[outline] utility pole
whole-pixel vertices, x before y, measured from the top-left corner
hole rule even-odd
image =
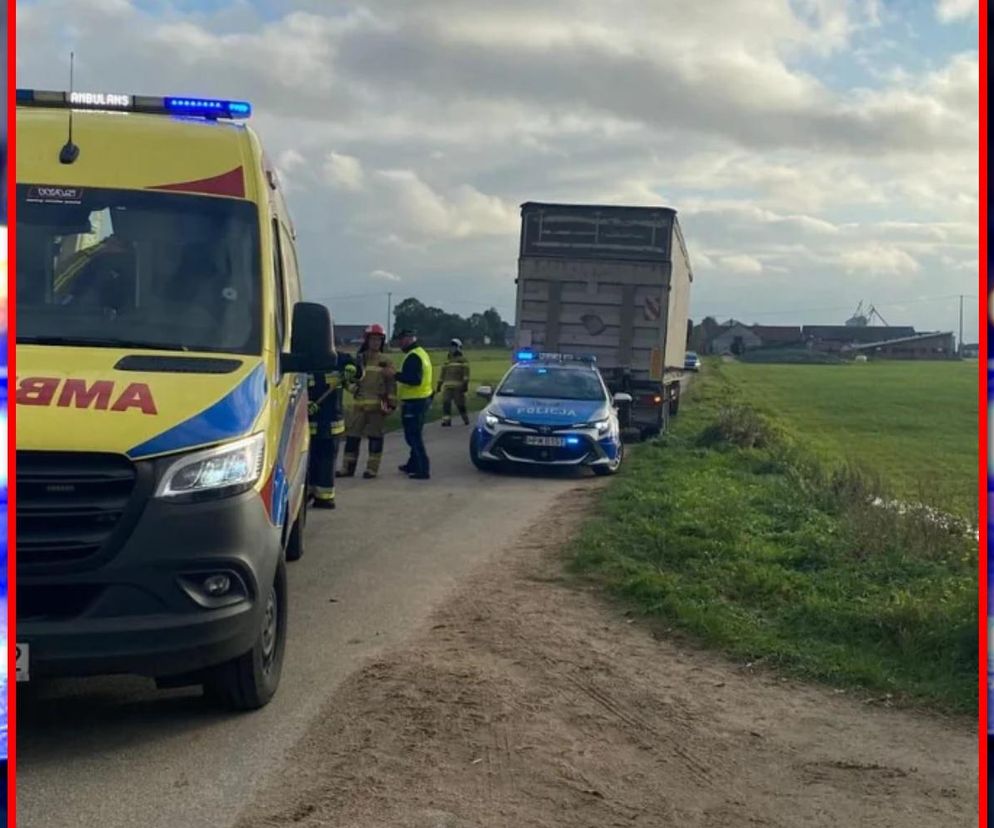
[[[964,295],[959,295],[959,325],[958,356],[963,357],[963,305]]]
[[[387,334],[386,341],[391,342],[391,332],[392,324],[391,320],[392,306],[392,292],[387,292],[388,299],[386,332]]]

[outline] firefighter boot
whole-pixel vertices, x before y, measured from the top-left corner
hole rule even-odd
[[[383,445],[383,437],[372,437],[368,439],[369,447],[369,452],[366,470],[363,475],[364,479],[372,479],[377,477],[382,457]]]
[[[342,477],[354,477],[358,461],[359,448],[361,439],[354,437],[348,437],[346,440],[343,461],[343,466],[338,475]]]

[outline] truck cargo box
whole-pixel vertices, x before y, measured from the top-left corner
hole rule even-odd
[[[596,356],[599,367],[611,386],[677,382],[683,369],[687,343],[689,298],[693,274],[675,210],[662,208],[542,204],[530,202],[523,205],[516,307],[516,346]]]

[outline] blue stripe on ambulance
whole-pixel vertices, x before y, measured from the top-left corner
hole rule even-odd
[[[292,380],[298,387],[298,396],[295,402],[288,406],[284,420],[277,455],[277,460],[273,478],[271,512],[273,524],[281,527],[286,518],[286,514],[289,504],[288,492],[290,483],[286,475],[286,467],[292,462],[294,458],[287,456],[291,446],[291,439],[300,407],[307,404],[306,385],[301,377],[297,377]]]
[[[237,386],[222,399],[200,413],[141,444],[129,450],[126,454],[133,459],[174,452],[236,438],[245,434],[256,420],[266,398],[266,380],[264,366],[260,364]]]

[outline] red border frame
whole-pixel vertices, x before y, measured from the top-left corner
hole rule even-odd
[[[988,326],[991,315],[989,294],[987,153],[988,149],[988,71],[987,67],[988,3],[981,1],[979,5],[979,216],[979,356],[978,479],[980,551],[979,560],[979,639],[980,645],[979,696],[979,797],[978,820],[981,827],[987,825],[988,785],[987,731],[988,725],[987,651],[988,647],[988,501],[987,472],[988,437]],[[16,312],[15,279],[11,276],[16,270],[16,1],[7,0],[7,162],[8,232],[7,347],[8,378],[16,376]],[[16,641],[16,526],[15,446],[16,424],[16,405],[8,404],[8,503],[7,558],[8,589],[8,643]],[[8,716],[9,740],[7,786],[9,827],[16,825],[16,648],[8,646]]]
[[[15,292],[16,281],[11,274],[15,273],[16,243],[16,125],[16,0],[6,0],[7,38],[6,48],[7,62],[7,178],[8,226],[7,312],[8,418],[7,444],[8,448],[8,507],[7,540],[8,608],[7,628],[8,634],[8,723],[7,824],[16,827],[16,606],[15,528],[16,506],[15,464],[16,406],[10,402],[9,388],[10,378],[16,375],[15,358],[16,327]],[[13,640],[15,647],[9,646]]]
[[[989,257],[988,250],[988,187],[987,183],[988,94],[987,52],[988,30],[988,2],[979,2],[979,39],[980,51],[979,74],[980,89],[979,112],[979,240],[979,339],[980,347],[978,416],[979,514],[979,641],[980,645],[979,672],[979,776],[978,780],[979,826],[987,826],[988,794],[988,657],[988,482],[987,460],[989,448],[987,404],[988,394],[988,327],[991,318],[988,288]]]

